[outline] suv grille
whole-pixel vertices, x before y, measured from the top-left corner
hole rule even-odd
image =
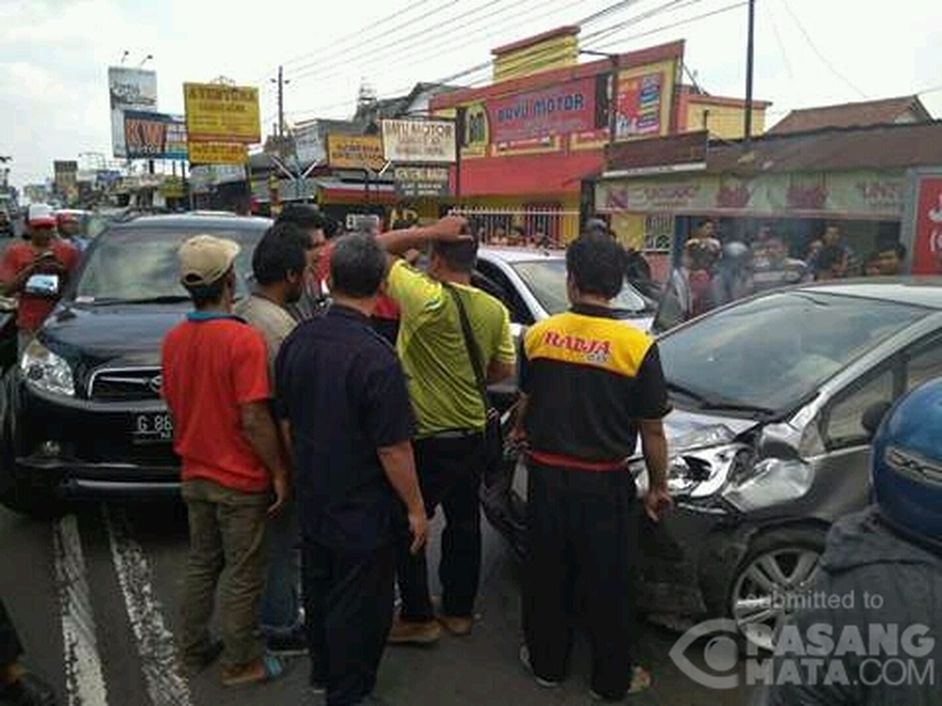
[[[157,368],[139,368],[137,369],[109,369],[97,371],[93,374],[89,383],[89,398],[101,401],[139,401],[160,399],[161,370]]]

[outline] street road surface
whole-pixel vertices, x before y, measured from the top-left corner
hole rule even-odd
[[[27,664],[51,680],[64,703],[85,706],[263,706],[279,704],[321,704],[321,700],[307,692],[307,658],[295,659],[286,678],[275,684],[227,691],[218,685],[217,666],[189,683],[177,675],[174,636],[178,627],[187,540],[185,513],[180,503],[83,505],[54,523],[29,520],[0,509],[0,591],[17,624],[28,651]],[[472,636],[463,640],[447,637],[434,648],[388,648],[380,671],[378,693],[394,706],[544,705],[571,706],[588,704],[588,654],[584,643],[577,645],[571,677],[561,691],[543,691],[524,673],[517,660],[520,638],[518,567],[500,536],[485,524],[484,564],[478,622]],[[652,693],[627,700],[640,706],[732,706],[745,703],[745,692],[717,692],[704,689],[683,676],[666,656],[677,636],[653,627],[646,627],[642,642],[643,660],[654,669],[655,686]],[[431,546],[432,557],[438,557],[438,545]]]

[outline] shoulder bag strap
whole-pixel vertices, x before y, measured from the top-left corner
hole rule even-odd
[[[466,349],[475,377],[478,390],[483,406],[486,415],[490,405],[487,393],[486,380],[480,350],[474,337],[470,322],[463,301],[455,288],[450,283],[443,283],[443,287],[448,291],[457,307]]]

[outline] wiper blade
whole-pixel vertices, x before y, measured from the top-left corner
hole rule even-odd
[[[768,416],[776,414],[776,410],[737,401],[718,398],[712,398],[704,394],[673,382],[668,382],[667,386],[670,391],[679,393],[697,403],[698,409],[712,411],[750,412]]]
[[[185,295],[160,295],[162,296],[147,297],[131,299],[119,298],[96,298],[88,303],[95,305],[154,304],[169,304],[189,302],[191,297]]]
[[[697,402],[698,404],[703,405],[708,404],[707,398],[701,393],[679,384],[668,381],[667,383],[667,387],[669,391],[677,392]]]

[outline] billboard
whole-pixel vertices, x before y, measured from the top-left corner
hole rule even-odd
[[[124,131],[127,157],[149,159],[174,159],[181,160],[187,158],[187,138],[185,124],[182,117],[159,113],[138,111],[124,111]]]
[[[388,161],[403,163],[454,163],[456,155],[456,132],[454,123],[445,121],[393,120],[381,120],[384,157]]]
[[[596,97],[595,76],[564,83],[554,87],[516,94],[486,102],[492,143],[506,143],[594,130],[596,120]]]
[[[124,125],[124,114],[125,110],[155,111],[157,107],[157,91],[156,72],[149,70],[124,67],[108,67],[113,153],[115,157],[127,158]]]
[[[363,169],[368,168],[375,171],[381,170],[387,164],[384,157],[382,139],[377,135],[327,134],[327,155],[328,163],[331,167],[345,169]]]
[[[184,98],[188,138],[189,142],[222,142],[252,144],[261,142],[258,89],[254,87],[234,86],[210,84],[184,83]]]
[[[922,177],[918,183],[916,202],[915,235],[913,251],[913,274],[942,274],[942,176]]]
[[[444,166],[395,166],[394,171],[394,178],[397,195],[403,198],[441,197],[450,195],[449,180],[449,168]]]
[[[71,199],[77,196],[78,190],[77,186],[78,166],[77,161],[71,160],[57,160],[53,162],[54,172],[54,184],[56,193]]]
[[[226,165],[244,165],[248,160],[248,153],[246,145],[240,143],[222,142],[188,142],[189,162],[195,165],[205,164]]]
[[[625,139],[635,137],[660,135],[661,131],[661,112],[663,89],[663,72],[656,72],[643,75],[619,78],[616,106],[616,139]]]

